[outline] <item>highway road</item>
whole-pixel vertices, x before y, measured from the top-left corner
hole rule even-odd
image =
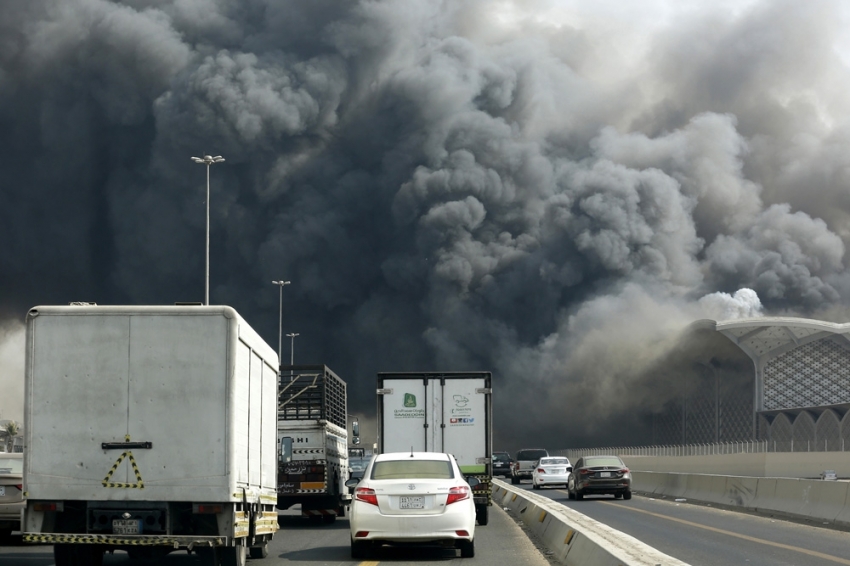
[[[589,517],[636,538],[664,553],[695,566],[722,566],[735,565],[758,566],[823,566],[850,565],[850,532],[841,531],[769,517],[719,509],[709,506],[684,503],[635,495],[630,501],[616,500],[611,496],[588,496],[582,501],[569,500],[566,489],[546,488],[534,492],[548,497]],[[531,491],[531,484],[525,482],[518,487]]]
[[[418,549],[384,548],[365,561],[350,559],[349,526],[347,518],[342,518],[332,525],[315,524],[306,519],[301,518],[298,511],[281,512],[281,527],[271,544],[268,559],[248,561],[256,566],[315,566],[320,564],[373,566],[380,563],[398,566],[437,564],[443,565],[486,566],[501,564],[514,564],[528,566],[552,566],[508,514],[495,506],[490,515],[490,525],[476,528],[476,557],[462,560],[456,551],[436,548]],[[0,563],[4,566],[54,566],[52,546],[32,546],[19,543],[12,546],[0,546]],[[184,552],[172,554],[158,563],[170,566],[187,566],[199,564],[198,560]],[[125,553],[106,556],[104,564],[111,566],[144,564],[140,562],[130,562]]]

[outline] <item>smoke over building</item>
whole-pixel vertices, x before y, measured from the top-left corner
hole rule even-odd
[[[232,305],[273,344],[278,331],[278,289],[271,280],[292,280],[283,292],[283,331],[296,333],[295,362],[325,363],[348,382],[352,409],[372,413],[376,371],[479,369],[494,371],[497,443],[508,448],[527,441],[513,431],[546,431],[537,443],[580,444],[645,441],[653,415],[675,400],[682,374],[666,370],[676,358],[683,328],[726,304],[732,316],[787,313],[841,320],[850,285],[844,258],[848,207],[850,73],[840,51],[845,16],[840,2],[779,0],[678,12],[655,23],[624,5],[624,15],[583,10],[568,2],[509,2],[406,0],[363,2],[232,0],[31,0],[0,5],[0,318],[20,321],[31,306],[82,300],[108,304],[165,304],[203,299],[205,175],[189,158],[206,152],[227,158],[211,172],[211,302]]]

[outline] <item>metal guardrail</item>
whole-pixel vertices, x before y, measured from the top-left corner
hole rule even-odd
[[[623,456],[689,456],[746,453],[791,452],[818,452],[822,451],[839,452],[850,451],[850,446],[841,439],[840,445],[836,447],[825,444],[822,448],[819,443],[811,441],[800,442],[788,441],[744,441],[724,443],[676,445],[647,446],[639,447],[607,447],[572,449],[563,449],[550,451],[552,455],[568,457],[572,462],[581,457],[596,455],[615,454]]]

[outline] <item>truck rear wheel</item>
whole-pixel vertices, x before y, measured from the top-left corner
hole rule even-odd
[[[265,559],[268,555],[268,542],[264,541],[261,545],[252,547],[249,549],[250,558],[255,559]]]
[[[322,515],[322,519],[323,523],[327,524],[331,524],[335,522],[337,517],[338,516],[334,515],[326,514],[327,515]]]
[[[476,512],[476,518],[479,525],[484,526],[488,524],[489,520],[489,506],[486,504],[475,504]]]
[[[220,562],[221,566],[246,566],[247,558],[246,547],[240,544],[232,547],[220,547],[217,549],[220,557]]]
[[[102,566],[104,553],[103,548],[97,545],[83,544],[58,544],[54,546],[54,559],[57,566]]]

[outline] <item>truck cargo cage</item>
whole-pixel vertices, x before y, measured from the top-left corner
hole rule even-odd
[[[278,401],[278,420],[325,420],[347,430],[346,383],[325,365],[283,365],[280,369],[281,380]]]

